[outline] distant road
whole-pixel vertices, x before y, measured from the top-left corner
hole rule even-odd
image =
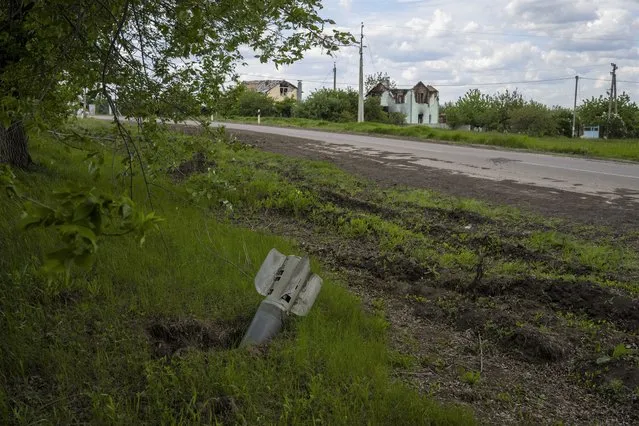
[[[604,196],[610,200],[621,198],[639,203],[639,164],[634,163],[592,159],[497,149],[487,147],[413,141],[374,136],[357,135],[291,128],[276,127],[229,123],[213,123],[212,126],[224,126],[231,130],[256,132],[312,140],[322,143],[320,148],[333,155],[338,155],[342,152],[350,152],[373,157],[380,161],[389,160],[400,160],[411,167],[426,167],[442,169],[455,173],[492,181],[509,181],[584,194]],[[112,119],[103,116],[97,119]],[[195,121],[185,123],[195,125]]]
[[[496,149],[488,147],[456,145],[443,143],[422,142],[381,137],[327,132],[311,130],[230,123],[213,123],[234,130],[257,132],[307,139],[322,142],[326,150],[336,154],[356,151],[361,154],[373,156],[382,160],[403,160],[404,164],[410,164],[416,167],[424,166],[443,169],[473,177],[497,181],[505,180],[555,189],[593,195],[600,195],[610,199],[623,198],[639,202],[639,164],[633,163],[591,159]]]

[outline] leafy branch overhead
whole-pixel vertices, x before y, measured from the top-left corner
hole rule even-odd
[[[157,230],[162,219],[153,212],[146,214],[138,208],[132,200],[124,196],[115,198],[95,193],[95,189],[85,189],[58,191],[53,194],[57,202],[54,206],[44,204],[20,193],[14,181],[15,176],[8,167],[4,166],[0,171],[0,181],[9,195],[20,200],[24,209],[20,223],[21,228],[26,230],[39,227],[55,229],[59,236],[62,247],[47,254],[43,268],[48,274],[65,273],[68,281],[71,268],[75,265],[85,268],[92,266],[99,247],[100,237],[118,236],[134,234],[140,245],[144,244],[148,231]]]
[[[6,124],[19,120],[50,120],[67,114],[85,88],[104,96],[123,113],[143,117],[160,114],[174,118],[189,116],[203,106],[209,106],[217,99],[224,82],[235,76],[235,67],[244,61],[243,51],[250,51],[263,62],[271,61],[278,65],[289,64],[302,58],[304,51],[317,47],[330,55],[340,47],[355,42],[351,34],[329,28],[335,22],[320,16],[321,2],[316,0],[273,1],[187,0],[148,1],[144,0],[53,0],[45,2],[24,0],[10,2],[12,6],[0,16],[0,121]]]

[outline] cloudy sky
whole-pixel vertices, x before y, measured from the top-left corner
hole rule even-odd
[[[618,92],[626,91],[639,102],[639,0],[397,0],[377,1],[355,0],[324,0],[323,16],[335,20],[338,28],[359,34],[360,22],[364,21],[364,73],[387,72],[400,86],[411,86],[420,80],[437,88],[442,102],[456,99],[470,88],[476,87],[488,92],[519,89],[525,96],[549,104],[571,106],[574,94],[574,75],[585,77],[580,81],[579,100],[604,94],[610,84],[611,61],[618,65]],[[342,50],[333,58],[322,55],[320,51],[310,51],[300,63],[278,69],[271,65],[249,60],[249,65],[239,70],[242,80],[273,78],[283,78],[295,83],[303,79],[304,96],[316,88],[332,87],[332,67],[336,61],[338,88],[358,87],[358,49],[351,47]]]

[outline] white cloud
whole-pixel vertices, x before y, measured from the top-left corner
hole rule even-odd
[[[339,0],[339,5],[343,8],[349,10],[350,10],[352,2],[351,0]]]
[[[512,0],[506,5],[505,10],[510,16],[517,19],[523,24],[562,24],[574,22],[579,22],[591,20],[597,18],[597,11],[593,7],[592,1],[578,0]]]
[[[602,81],[584,80],[580,83],[580,97],[586,98],[603,94],[608,85],[610,62],[618,63],[618,80],[639,82],[639,2],[634,0],[462,0],[455,2],[440,0],[417,1],[401,0],[394,2],[376,1],[325,0],[322,13],[335,20],[339,26],[359,35],[360,22],[364,21],[365,43],[368,47],[364,53],[365,74],[381,71],[389,73],[400,85],[410,86],[420,79],[439,88],[442,101],[454,100],[472,86],[459,86],[468,83],[505,83],[514,81],[570,78],[565,81],[518,85],[524,95],[549,104],[571,105],[574,91],[574,74]],[[332,87],[332,62],[337,61],[339,87],[357,87],[358,65],[358,49],[353,47],[341,50],[334,59],[322,55],[320,50],[312,50],[300,63],[277,70],[272,66],[249,59],[250,66],[239,72],[245,73],[282,76],[290,80],[303,79],[306,94],[317,87]],[[626,90],[634,99],[639,100],[639,84],[620,83],[619,90]],[[490,92],[514,87],[502,84],[480,88]]]
[[[449,27],[450,22],[451,23],[452,19],[451,15],[445,12],[440,9],[436,9],[434,13],[433,18],[428,27],[427,32],[427,37],[434,37],[438,35],[444,34]]]

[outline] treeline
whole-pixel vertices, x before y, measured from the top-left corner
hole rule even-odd
[[[486,131],[494,131],[527,134],[531,136],[572,136],[572,127],[573,113],[571,109],[558,106],[549,107],[533,100],[525,100],[519,91],[507,91],[494,94],[485,94],[477,89],[471,89],[454,103],[450,102],[445,104],[442,109],[448,124],[453,128],[466,125]],[[639,137],[639,107],[623,92],[617,99],[617,113],[612,113],[609,121],[608,117],[609,101],[602,96],[585,100],[577,109],[576,131],[585,127],[600,126],[600,136],[614,138]]]
[[[357,121],[358,101],[358,93],[352,89],[342,90],[336,90],[322,89],[312,92],[304,101],[299,103],[293,99],[287,99],[280,101],[276,101],[264,94],[247,89],[244,85],[240,84],[228,90],[220,100],[213,112],[222,117],[245,116],[256,116],[258,109],[262,117],[285,117],[304,118],[337,122],[350,122]],[[388,113],[383,110],[377,97],[365,98],[365,121],[384,123],[405,124],[405,115],[398,113]]]

